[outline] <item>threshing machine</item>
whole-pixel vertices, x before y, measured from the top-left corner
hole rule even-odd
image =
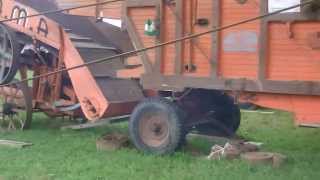
[[[69,116],[75,118],[84,118],[91,122],[98,121],[103,118],[127,114],[131,114],[129,125],[130,136],[137,148],[145,152],[160,154],[171,153],[183,144],[186,135],[190,130],[217,135],[231,136],[236,132],[240,124],[240,112],[237,101],[244,101],[266,107],[289,111],[294,113],[297,125],[320,126],[320,113],[316,109],[320,104],[320,10],[319,1],[295,0],[127,0],[118,3],[118,10],[108,11],[107,5],[85,11],[74,11],[31,17],[26,16],[59,7],[63,0],[0,0],[0,20],[21,17],[14,21],[3,22],[0,27],[0,80],[3,85],[10,83],[8,86],[1,86],[2,125],[11,128],[29,128],[33,112],[40,111],[52,116]],[[27,83],[11,83],[26,78],[56,71],[62,68],[70,68],[99,59],[116,55],[124,52],[146,48],[194,34],[225,26],[305,2],[311,2],[304,6],[293,8],[274,15],[264,17],[216,32],[139,52],[130,56],[121,56],[99,63],[35,79]],[[101,14],[122,20],[121,30],[102,22],[93,17]],[[71,4],[76,1],[68,0]]]

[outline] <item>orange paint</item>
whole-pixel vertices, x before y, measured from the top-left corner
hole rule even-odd
[[[320,32],[320,22],[310,21],[293,22],[290,27],[287,23],[276,21],[271,21],[268,25],[268,33],[266,58],[266,80],[289,81],[309,81],[318,82],[320,79],[320,49],[314,49],[310,46],[308,38],[311,33]],[[260,51],[261,21],[258,20],[225,30],[218,33],[218,63],[217,72],[218,78],[225,79],[246,79],[258,81]],[[212,62],[212,34],[210,34],[191,40],[184,40],[181,54],[182,58],[182,74],[176,74],[175,69],[175,65],[176,57],[179,55],[175,48],[176,45],[170,45],[163,48],[161,63],[161,73],[166,76],[177,75],[181,75],[203,78],[211,78],[212,68],[216,66]],[[320,97],[318,96],[258,93],[252,102],[259,105],[289,111],[294,113],[298,124],[305,123],[311,123],[320,124],[320,114],[313,110],[320,106]],[[213,24],[216,19],[213,16],[214,9],[212,0],[182,0],[182,5],[183,11],[182,20],[183,36],[208,30],[214,28]],[[220,26],[224,26],[239,22],[262,14],[260,5],[265,1],[259,0],[249,0],[244,3],[240,3],[234,0],[220,0]],[[176,5],[169,5],[162,1],[161,12],[162,28],[162,37],[161,42],[166,42],[177,38],[176,32],[177,20],[176,16],[172,11],[176,12]],[[138,7],[134,8],[134,12],[127,15],[134,20],[136,30],[143,28],[143,23],[147,18],[152,17],[156,14],[156,5],[154,8],[148,7]],[[145,45],[154,45],[155,40],[147,36],[140,30],[138,35]],[[198,18],[203,18],[209,21],[208,26],[200,26],[195,24],[194,20]],[[196,66],[196,70],[189,72],[183,68],[190,63]],[[149,52],[154,55],[153,51]]]
[[[86,66],[84,67],[68,71],[75,93],[81,105],[82,110],[88,120],[97,120],[103,117],[116,116],[130,113],[136,102],[120,102],[112,103],[106,98],[89,69]],[[63,59],[65,67],[68,68],[84,64],[84,61],[75,47],[69,38],[67,33],[63,31],[57,23],[43,16],[37,16],[15,21],[6,22],[5,24],[15,30],[23,33],[35,39],[53,47],[62,52],[59,58]],[[0,20],[3,20],[11,17],[13,11],[13,18],[17,18],[19,14],[19,11],[24,10],[29,15],[40,13],[29,7],[11,0],[2,0],[3,5]],[[42,17],[44,19],[48,28],[48,34],[38,31],[39,24]],[[43,74],[49,73],[46,70]],[[17,12],[12,10],[17,8]]]

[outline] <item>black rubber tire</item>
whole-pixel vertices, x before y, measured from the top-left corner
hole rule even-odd
[[[196,129],[201,133],[210,135],[223,136],[229,137],[234,135],[238,129],[240,125],[241,115],[240,109],[236,103],[235,105],[233,98],[225,94],[219,93],[213,93],[208,100],[211,100],[211,107],[213,111],[215,111],[216,112],[211,115],[207,116],[211,122],[199,126],[198,125]]]
[[[199,124],[194,126],[195,130],[200,134],[212,135],[217,136],[233,136],[238,129],[240,125],[241,114],[238,105],[234,103],[234,99],[220,91],[209,90],[201,89],[195,89],[190,92],[185,98],[182,103],[182,107],[185,109],[188,114],[188,117],[191,118],[191,122],[196,124],[199,120]],[[192,105],[187,105],[191,103]]]
[[[145,153],[150,154],[162,155],[166,154],[170,154],[174,152],[183,144],[185,137],[186,133],[184,132],[182,112],[175,103],[172,102],[167,99],[163,98],[148,98],[137,105],[132,114],[129,121],[129,129],[130,137],[133,143],[137,149]],[[139,124],[145,114],[150,113],[156,113],[158,112],[164,113],[169,117],[166,121],[168,124],[168,135],[163,143],[157,146],[151,146],[143,142],[141,135],[139,131]]]
[[[205,124],[203,124],[196,126],[197,131],[201,134],[217,136],[229,137],[234,136],[240,125],[240,121],[241,117],[240,109],[235,105],[234,106],[226,108],[226,109],[230,109],[228,111],[224,109],[222,109],[216,110],[216,114],[211,116],[214,116],[212,117],[206,117],[208,118],[210,122]]]

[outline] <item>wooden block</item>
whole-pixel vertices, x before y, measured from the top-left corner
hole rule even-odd
[[[272,165],[273,163],[273,153],[265,152],[248,152],[241,155],[241,159],[245,160],[247,162],[251,165],[263,165],[261,164],[268,165]]]
[[[257,165],[261,164],[270,165],[275,168],[279,168],[287,159],[287,157],[286,156],[279,153],[260,152],[249,152],[241,155],[241,158],[246,161],[250,164],[253,165]]]

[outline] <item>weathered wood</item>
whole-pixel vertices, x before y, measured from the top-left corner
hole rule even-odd
[[[192,139],[196,138],[203,139],[209,142],[209,143],[223,145],[229,142],[230,143],[242,141],[245,141],[238,138],[230,138],[214,136],[203,135],[199,134],[190,133],[187,135],[187,139]]]
[[[298,126],[302,127],[311,128],[320,128],[320,125],[318,124],[301,124]]]
[[[219,52],[219,35],[220,32],[214,32],[216,33],[212,33],[212,37],[211,58],[212,58],[211,63],[211,77],[216,78],[217,78],[218,74]],[[212,15],[213,19],[212,28],[215,29],[221,26],[221,14],[220,10],[221,4],[220,0],[214,0],[213,3],[213,8]]]
[[[240,110],[243,112],[248,113],[252,113],[267,114],[275,114],[275,112],[271,111],[267,111],[253,110]]]
[[[76,130],[87,129],[101,126],[106,125],[112,123],[118,122],[122,119],[131,117],[129,116],[131,115],[123,115],[125,116],[120,116],[108,118],[103,120],[100,120],[96,122],[91,122],[83,124],[72,125],[64,126],[59,129],[63,130],[69,129]]]
[[[0,148],[1,146],[3,147],[7,147],[18,148],[22,148],[33,145],[32,143],[21,142],[17,141],[7,140],[0,140]]]

